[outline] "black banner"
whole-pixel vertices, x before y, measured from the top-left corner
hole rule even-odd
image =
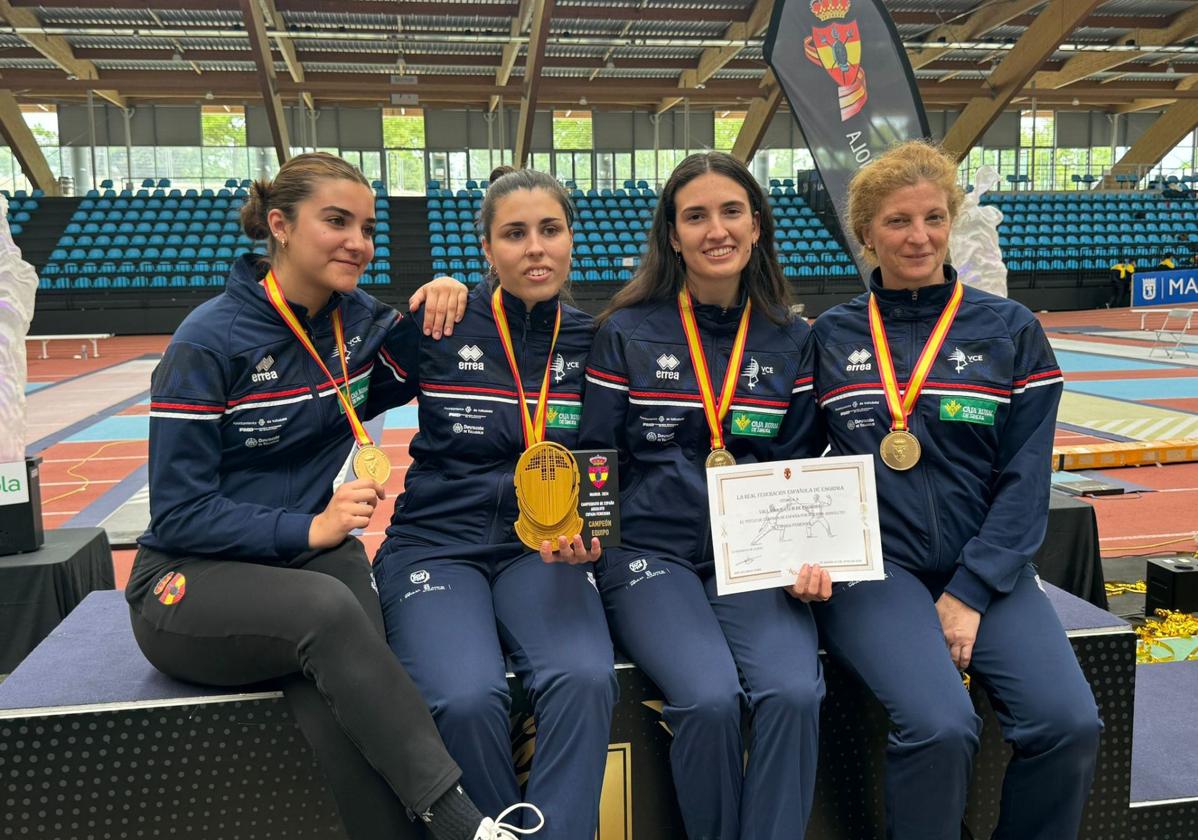
[[[765,57],[778,79],[847,237],[852,240],[846,213],[848,182],[859,168],[898,142],[931,136],[919,91],[899,35],[881,0],[777,0],[765,47]],[[864,276],[868,273],[858,254],[854,254]]]

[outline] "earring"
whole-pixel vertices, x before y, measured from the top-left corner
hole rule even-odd
[[[683,261],[680,249],[675,249],[675,254],[677,263],[680,267],[683,265]]]
[[[287,239],[283,237],[279,237],[278,240],[280,244],[284,249],[287,248]]]

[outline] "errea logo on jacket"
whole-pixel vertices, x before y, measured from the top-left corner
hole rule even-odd
[[[458,364],[459,370],[472,370],[481,371],[485,369],[485,363],[481,360],[484,354],[477,345],[465,345],[459,349],[457,353],[461,360]]]
[[[868,362],[872,358],[872,354],[865,348],[860,348],[850,353],[847,358],[847,363],[845,367],[845,372],[863,372],[872,370],[872,363]]]
[[[278,379],[278,372],[271,369],[275,363],[274,355],[267,355],[258,362],[255,366],[255,372],[251,376],[251,381],[255,383]]]
[[[676,356],[672,354],[662,354],[655,359],[659,369],[656,373],[657,379],[680,380],[680,374],[677,369],[681,363]]]

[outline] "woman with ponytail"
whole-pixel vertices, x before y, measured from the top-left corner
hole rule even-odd
[[[420,693],[387,646],[370,564],[354,530],[366,527],[385,491],[386,457],[361,422],[411,398],[410,386],[388,359],[387,346],[409,321],[356,287],[374,254],[374,195],[360,171],[330,154],[300,154],[283,165],[272,183],[255,183],[241,215],[248,236],[268,241],[268,257],[247,253],[234,265],[224,292],[193,311],[179,327],[152,377],[149,457],[151,524],[143,536],[126,592],[136,639],[150,663],[171,676],[200,684],[233,687],[273,680],[281,686],[332,787],[342,820],[351,840],[389,840],[425,836],[412,818],[422,820],[432,840],[515,840],[502,818],[484,818],[458,784],[461,772],[445,748]],[[429,323],[429,332],[450,331],[453,325]]]
[[[611,640],[591,571],[601,549],[597,538],[584,546],[578,521],[562,518],[559,533],[520,532],[516,476],[553,474],[559,480],[546,495],[568,489],[569,470],[519,469],[547,452],[567,459],[577,444],[584,364],[592,339],[592,318],[561,300],[570,273],[574,210],[566,193],[552,175],[526,169],[494,172],[479,214],[479,235],[490,266],[489,280],[472,291],[454,340],[428,341],[411,328],[392,360],[419,389],[419,431],[408,447],[413,460],[375,566],[389,643],[424,695],[451,755],[463,769],[462,786],[486,813],[493,813],[518,795],[520,785],[513,759],[506,654],[531,700],[537,732],[525,797],[544,813],[545,833],[556,840],[594,840],[616,691]],[[525,492],[541,498],[544,486]]]
[[[688,156],[675,169],[660,195],[641,268],[603,315],[587,367],[580,446],[620,449],[622,548],[608,548],[597,566],[597,579],[615,641],[665,694],[664,719],[674,736],[670,753],[674,783],[690,840],[780,840],[802,836],[811,807],[816,767],[818,717],[823,688],[814,623],[806,601],[828,598],[831,585],[827,572],[805,565],[792,587],[719,597],[716,593],[706,482],[707,466],[818,456],[823,449],[812,394],[810,328],[790,317],[787,288],[775,255],[772,217],[764,193],[743,164],[728,155],[715,152]],[[749,744],[742,743],[742,708],[751,715]]]

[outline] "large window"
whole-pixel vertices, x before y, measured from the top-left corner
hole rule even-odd
[[[423,194],[426,187],[425,154],[425,130],[423,110],[418,108],[390,108],[383,111],[383,129],[386,176],[385,181],[390,194]]]
[[[714,149],[722,151],[731,151],[739,134],[746,116],[746,112],[723,111],[716,113],[714,124]]]
[[[1020,119],[1020,150],[1017,174],[1028,175],[1034,190],[1051,190],[1058,181],[1055,170],[1055,114],[1051,111],[1022,111]]]
[[[593,126],[591,113],[587,111],[569,111],[555,111],[553,117],[553,146],[555,150],[589,150],[593,148]]]

